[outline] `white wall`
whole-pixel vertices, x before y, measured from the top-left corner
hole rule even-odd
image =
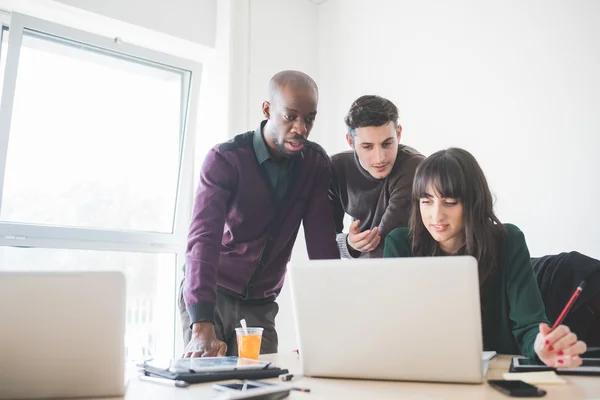
[[[217,0],[171,0],[167,2],[163,0],[55,0],[62,3],[112,18],[154,30],[197,43],[213,47],[215,46],[215,39],[217,4]]]
[[[250,0],[250,30],[248,39],[250,47],[249,76],[249,94],[248,101],[251,108],[250,121],[253,127],[257,125],[259,120],[263,119],[261,108],[262,103],[266,98],[268,81],[277,72],[287,69],[301,70],[317,80],[318,65],[316,56],[317,44],[317,6],[305,0]],[[314,133],[319,129],[315,128]]]
[[[600,259],[600,225],[596,220],[596,204],[600,196],[600,159],[597,155],[600,142],[600,2],[593,0],[512,0],[483,2],[476,0],[445,1],[373,0],[330,0],[319,6],[319,82],[321,89],[319,128],[329,133],[325,145],[329,152],[345,150],[343,117],[354,98],[367,93],[385,95],[399,106],[404,133],[402,141],[428,154],[448,146],[464,147],[478,157],[497,199],[497,210],[502,221],[515,223],[524,230],[532,255],[539,255],[575,249]]]
[[[236,0],[233,12],[235,27],[232,34],[231,55],[232,108],[234,112],[230,115],[231,136],[247,130],[256,128],[263,117],[261,109],[262,102],[266,99],[268,81],[276,73],[285,69],[301,70],[317,80],[318,64],[316,56],[317,50],[317,6],[305,0]],[[313,133],[319,131],[317,126]]]

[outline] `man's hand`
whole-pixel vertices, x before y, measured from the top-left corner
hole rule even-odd
[[[378,227],[373,228],[373,229],[360,232],[359,229],[360,220],[355,220],[350,226],[347,240],[348,244],[351,248],[360,252],[368,252],[374,250],[379,245],[381,238],[379,232]]]
[[[214,325],[212,322],[199,322],[192,325],[192,336],[191,340],[184,350],[183,358],[208,357],[221,356],[225,356],[227,349],[227,345],[223,342],[217,339],[215,332]]]

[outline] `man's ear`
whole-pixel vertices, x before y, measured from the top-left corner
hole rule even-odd
[[[270,104],[268,101],[264,101],[262,104],[262,110],[263,114],[266,119],[270,119]]]
[[[346,135],[346,140],[349,145],[353,150],[354,148],[354,142],[352,138],[347,134]]]
[[[397,130],[397,136],[398,142],[400,142],[402,131],[402,126],[400,125],[398,125]]]

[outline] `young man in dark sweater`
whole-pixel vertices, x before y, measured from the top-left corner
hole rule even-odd
[[[398,121],[398,109],[392,102],[379,96],[366,95],[357,99],[351,106],[345,118],[347,129],[346,139],[352,150],[340,153],[332,156],[332,174],[329,197],[334,210],[334,214],[338,245],[343,258],[358,257],[382,257],[385,236],[393,229],[407,225],[411,207],[411,194],[413,180],[417,166],[425,158],[413,148],[399,144],[402,128]],[[347,233],[343,233],[343,221],[345,213],[351,216],[353,221]]]
[[[185,279],[180,300],[186,348],[186,357],[237,355],[236,329],[243,317],[249,325],[264,328],[260,353],[277,353],[277,336],[274,319],[279,309],[275,301],[283,285],[286,268],[301,222],[304,228],[308,254],[310,259],[334,259],[340,257],[336,241],[332,210],[328,198],[330,175],[330,159],[321,147],[307,140],[317,113],[318,91],[316,83],[306,74],[296,71],[282,71],[272,78],[268,87],[268,101],[263,102],[262,109],[265,119],[256,130],[238,135],[228,142],[215,146],[205,158],[197,191],[187,245]]]

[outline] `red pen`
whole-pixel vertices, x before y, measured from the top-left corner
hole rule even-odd
[[[579,296],[585,286],[585,281],[582,281],[575,291],[571,297],[569,301],[559,316],[554,324],[551,329],[551,332],[558,326],[561,324],[568,313]]]
[[[303,392],[309,393],[311,390],[307,388],[303,388],[293,387],[290,389],[293,390]]]

